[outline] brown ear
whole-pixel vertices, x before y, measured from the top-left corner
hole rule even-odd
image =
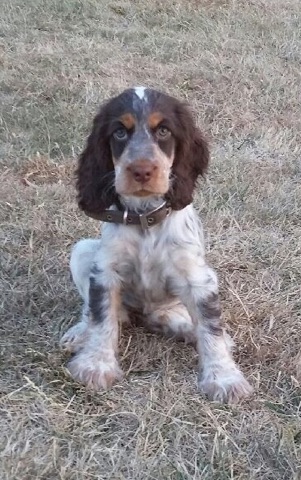
[[[179,130],[177,141],[177,145],[172,170],[172,182],[170,190],[166,196],[169,203],[174,210],[179,210],[184,208],[192,202],[193,196],[193,192],[195,188],[198,177],[205,174],[209,161],[209,152],[207,143],[199,129],[196,126],[190,111],[185,105],[180,104],[177,109],[176,113],[178,122]]]
[[[114,203],[117,197],[114,185],[115,175],[108,135],[107,136],[106,113],[106,108],[104,107],[94,119],[92,131],[88,137],[86,147],[80,156],[76,173],[77,179],[78,203],[80,208],[87,213],[96,213],[107,208]]]

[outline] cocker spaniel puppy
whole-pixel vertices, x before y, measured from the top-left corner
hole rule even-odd
[[[71,270],[73,279],[84,302],[81,320],[61,338],[61,347],[74,353],[67,367],[73,378],[96,390],[106,389],[123,376],[118,361],[118,344],[119,324],[130,319],[131,312],[139,312],[147,326],[156,331],[161,331],[196,343],[199,356],[199,387],[210,399],[226,402],[235,402],[251,393],[252,389],[232,358],[230,339],[224,329],[221,314],[216,273],[206,264],[202,226],[192,204],[192,197],[198,176],[205,172],[209,158],[208,147],[187,106],[172,97],[151,89],[140,87],[125,91],[105,104],[96,117],[85,149],[80,157],[77,172],[78,206],[88,215],[105,222],[100,239],[83,239],[75,245],[71,257]]]

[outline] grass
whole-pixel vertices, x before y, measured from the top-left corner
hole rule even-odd
[[[224,0],[144,2],[89,0],[4,0],[2,5],[0,53],[1,73],[1,167],[0,178],[1,300],[2,314],[0,349],[1,353],[0,478],[4,480],[160,479],[183,480],[297,480],[301,478],[301,375],[300,344],[301,278],[300,95],[301,9],[299,0]],[[101,101],[128,86],[141,84],[159,88],[190,102],[211,143],[212,159],[209,174],[195,198],[206,228],[208,259],[219,273],[224,315],[237,345],[236,358],[257,390],[251,399],[233,408],[210,403],[196,392],[196,355],[193,349],[137,329],[125,330],[120,341],[121,362],[127,378],[107,393],[91,394],[68,378],[57,340],[78,317],[81,303],[69,279],[68,264],[70,246],[81,237],[98,235],[98,223],[85,217],[77,210],[72,173],[91,121]]]

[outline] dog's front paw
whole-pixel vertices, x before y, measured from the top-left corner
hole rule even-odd
[[[206,394],[209,399],[215,401],[232,404],[238,403],[242,399],[250,395],[253,391],[252,387],[245,378],[240,370],[234,364],[233,367],[227,369],[222,367],[219,368],[209,369],[203,372],[199,381],[199,387],[202,392]]]
[[[123,373],[119,366],[114,354],[110,354],[109,356],[88,354],[83,351],[79,353],[68,363],[67,367],[72,377],[79,382],[85,385],[89,388],[97,391],[109,389],[115,382],[122,379]]]
[[[88,332],[88,325],[84,322],[79,322],[68,330],[63,336],[60,341],[60,348],[68,352],[74,352],[78,351],[85,342],[87,338]]]

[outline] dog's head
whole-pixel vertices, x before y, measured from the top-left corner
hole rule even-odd
[[[92,131],[88,139],[86,147],[80,157],[77,172],[78,199],[80,208],[89,213],[96,213],[107,208],[116,202],[118,198],[141,197],[161,197],[167,200],[172,209],[179,210],[191,203],[194,188],[198,176],[204,174],[208,164],[209,156],[207,144],[196,125],[189,109],[185,104],[167,95],[152,89],[139,87],[125,91],[107,102],[94,119]]]

